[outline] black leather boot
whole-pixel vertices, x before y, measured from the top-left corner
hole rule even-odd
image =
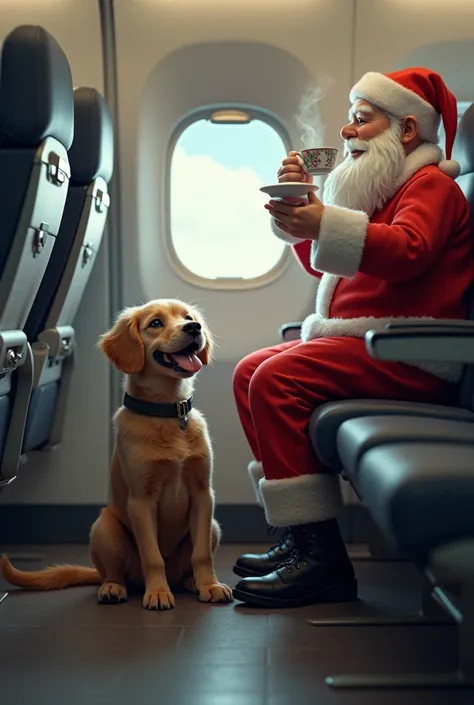
[[[243,554],[237,560],[233,568],[233,572],[241,577],[258,577],[267,575],[278,568],[284,561],[290,557],[295,545],[294,538],[289,528],[283,535],[279,543],[271,547],[266,553],[260,554]],[[277,531],[273,528],[268,532],[271,534]]]
[[[311,524],[291,527],[291,532],[294,539],[294,547],[291,555],[282,565],[266,576],[254,578],[246,577],[237,584],[233,591],[235,599],[252,606],[263,608],[275,608],[294,607],[326,602],[341,602],[357,600],[357,583],[352,565],[349,559],[336,518],[327,521]]]

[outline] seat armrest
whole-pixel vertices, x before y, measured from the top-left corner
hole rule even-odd
[[[474,332],[474,322],[469,320],[451,319],[434,319],[432,320],[425,320],[406,322],[399,322],[401,323],[393,322],[388,324],[384,327],[388,330],[411,329],[420,327],[424,329],[441,327],[445,328],[456,329],[464,328],[473,332]]]
[[[350,399],[336,402],[329,402],[318,407],[312,414],[309,426],[309,437],[315,451],[322,463],[328,467],[339,470],[341,466],[337,445],[337,433],[342,424],[349,420],[372,416],[391,416],[395,417],[414,416],[422,418],[435,419],[457,420],[472,423],[474,429],[474,412],[456,407],[398,400],[364,399]]]
[[[406,324],[392,324],[382,331],[367,331],[365,338],[366,346],[369,353],[375,359],[412,362],[419,361],[450,362],[460,362],[466,364],[474,364],[474,322],[466,321],[454,321],[423,322]]]
[[[290,322],[282,325],[279,329],[279,334],[281,339],[285,342],[295,340],[299,340],[301,336],[301,332],[302,322]]]

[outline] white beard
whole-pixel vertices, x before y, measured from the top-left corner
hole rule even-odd
[[[329,205],[335,205],[365,212],[370,217],[376,210],[381,209],[386,202],[395,194],[398,188],[397,182],[403,171],[405,156],[404,150],[400,140],[401,134],[401,126],[397,123],[393,123],[384,132],[368,141],[356,139],[346,140],[345,151],[357,149],[366,152],[354,160],[349,154],[346,158],[327,178],[324,186],[323,203]]]

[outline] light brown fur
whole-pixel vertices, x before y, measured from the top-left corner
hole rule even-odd
[[[95,569],[78,566],[55,566],[41,571],[27,572],[15,569],[6,557],[2,556],[2,571],[6,581],[18,586],[39,590],[53,590],[75,585],[99,584],[98,602],[121,602],[127,599],[127,590],[133,586],[144,587],[143,606],[149,609],[170,609],[176,604],[170,588],[194,591],[204,602],[231,602],[231,589],[218,581],[213,568],[213,554],[220,540],[220,528],[213,517],[214,497],[212,486],[213,455],[206,420],[195,407],[190,411],[188,428],[183,432],[177,419],[160,418],[136,414],[122,406],[114,416],[116,442],[110,470],[111,498],[90,530],[90,552]],[[182,330],[189,316],[202,325],[197,354],[204,366],[210,363],[214,341],[201,315],[196,309],[176,300],[155,300],[143,306],[124,309],[111,330],[101,337],[99,344],[104,354],[126,376],[125,389],[134,398],[150,402],[173,403],[190,398],[195,380],[157,363],[153,356],[154,351],[173,352],[187,346],[192,339]],[[148,327],[157,319],[163,322],[163,327]]]

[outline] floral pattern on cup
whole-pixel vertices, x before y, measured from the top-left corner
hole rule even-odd
[[[306,169],[309,173],[312,171],[324,169],[329,171],[333,169],[336,163],[337,154],[339,150],[335,148],[326,148],[323,147],[319,148],[312,148],[301,150],[299,153],[304,163]]]

